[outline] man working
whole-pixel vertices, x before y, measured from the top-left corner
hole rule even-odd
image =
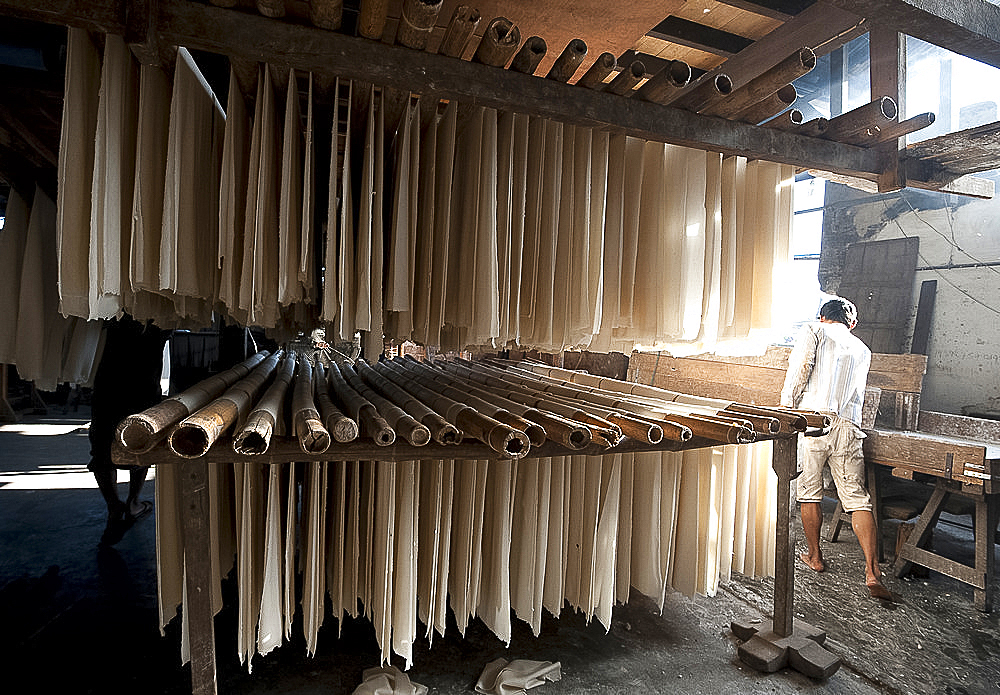
[[[818,322],[805,325],[789,357],[789,365],[781,395],[781,404],[789,407],[815,410],[831,415],[832,423],[829,433],[818,437],[805,437],[801,440],[802,472],[798,479],[797,495],[808,552],[799,558],[814,571],[823,572],[825,567],[820,546],[820,531],[822,523],[823,467],[829,465],[843,509],[851,514],[852,526],[865,557],[866,584],[872,597],[892,601],[892,596],[882,583],[877,557],[877,533],[870,497],[864,485],[863,434],[860,428],[862,408],[872,351],[850,332],[857,323],[857,308],[847,299],[836,298],[822,304]]]

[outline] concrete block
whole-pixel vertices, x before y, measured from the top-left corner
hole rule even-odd
[[[839,669],[842,660],[813,640],[805,639],[788,646],[788,663],[791,667],[810,678],[824,680],[828,678]]]
[[[788,650],[775,644],[759,635],[755,635],[740,645],[737,650],[739,658],[745,663],[756,670],[767,673],[772,673],[781,669],[788,663]]]

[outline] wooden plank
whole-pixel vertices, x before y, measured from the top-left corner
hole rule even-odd
[[[958,437],[988,443],[1000,445],[1000,421],[922,410],[919,415],[918,431],[935,434]]]
[[[899,557],[907,561],[923,566],[980,589],[985,585],[985,574],[976,568],[954,561],[922,548],[911,545],[907,543],[900,548]]]
[[[764,355],[735,357],[706,354],[678,359],[665,354],[633,352],[629,364],[629,380],[652,384],[651,379],[657,379],[656,385],[675,390],[686,390],[668,384],[688,382],[700,384],[716,384],[725,389],[743,389],[750,392],[772,394],[773,398],[779,398],[791,348],[782,346],[769,346]],[[920,393],[927,360],[924,355],[899,355],[874,353],[867,386],[889,392],[901,391],[911,393]],[[710,395],[699,391],[684,391],[701,395]]]
[[[884,430],[868,430],[863,444],[864,454],[867,459],[883,465],[929,474],[939,478],[954,480],[980,487],[985,483],[983,478],[973,474],[984,470],[986,447],[969,442],[963,442],[915,432],[899,432]]]
[[[752,40],[739,35],[675,16],[670,16],[659,23],[646,34],[650,36],[722,56],[732,56],[753,44]]]
[[[923,40],[996,67],[1000,67],[1000,7],[986,0],[828,0],[832,5],[860,16],[874,18],[897,31]]]
[[[785,22],[792,19],[806,7],[811,4],[811,0],[719,0],[720,3],[758,14]]]
[[[996,563],[994,550],[995,536],[1000,510],[1000,500],[996,495],[977,499],[974,524],[975,532],[975,568],[977,577],[982,577],[982,583],[976,586],[974,594],[974,601],[977,608],[985,612],[991,612],[994,594],[993,581]]]
[[[909,146],[904,150],[908,161],[917,161],[923,164],[923,169],[909,165],[917,178],[930,182],[937,181],[946,181],[948,176],[955,178],[963,175],[992,170],[1000,164],[1000,122],[994,122],[922,141]]]
[[[183,526],[184,541],[185,607],[190,644],[192,695],[216,695],[217,689],[214,625],[214,615],[211,603],[212,590],[211,547],[209,526],[208,466],[204,459],[184,461],[182,469],[182,491],[185,507]]]
[[[933,311],[937,285],[937,280],[925,280],[921,284],[913,335],[910,352],[914,354],[927,355],[930,333],[931,319]]]

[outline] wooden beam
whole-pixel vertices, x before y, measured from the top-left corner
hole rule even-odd
[[[1000,7],[986,0],[826,0],[838,8],[865,17],[876,19],[887,27],[996,67],[1000,67]]]
[[[906,61],[906,47],[905,36],[882,24],[871,22],[869,28],[870,80],[872,97],[889,96],[895,101],[897,110],[897,121],[904,110],[905,83]],[[905,180],[900,164],[899,148],[902,142],[901,138],[894,138],[876,145],[881,171],[878,181],[879,192],[889,192],[899,190],[905,186]]]
[[[729,57],[752,45],[754,40],[745,37],[678,17],[670,16],[658,24],[648,32],[647,36],[656,38],[717,55]]]
[[[779,27],[723,63],[717,70],[730,76],[736,89],[775,65],[791,53],[803,47],[812,48],[817,56],[825,55],[867,31],[863,18],[854,13],[837,8],[822,0],[812,5]]]
[[[160,0],[156,27],[160,45],[179,45],[243,59],[366,81],[436,98],[451,99],[558,120],[569,123],[612,130],[649,140],[871,178],[879,173],[874,154],[858,147],[696,114],[509,71],[309,27],[183,0]],[[49,21],[73,25],[101,26],[102,30],[122,32],[125,28],[118,2],[92,3],[79,10],[71,1],[49,0],[29,4],[26,0],[4,0],[0,7],[43,16]]]
[[[816,0],[718,0],[723,4],[784,22],[788,21],[812,4]]]

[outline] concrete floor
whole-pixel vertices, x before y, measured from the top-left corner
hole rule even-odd
[[[927,579],[886,582],[902,602],[890,610],[869,598],[864,588],[860,550],[848,528],[839,543],[825,547],[830,570],[820,576],[797,564],[795,616],[828,631],[827,647],[843,658],[844,666],[826,682],[813,681],[791,670],[761,676],[738,661],[730,620],[769,618],[773,582],[736,577],[714,598],[669,595],[661,615],[650,600],[636,594],[628,605],[617,607],[610,632],[567,610],[561,619],[545,619],[540,637],[534,638],[525,624],[516,620],[512,645],[507,648],[476,620],[462,639],[453,628],[445,639],[418,642],[410,678],[439,694],[469,693],[484,665],[498,657],[562,662],[562,680],[530,691],[539,695],[603,693],[937,693],[956,695],[1000,692],[1000,611],[988,616],[973,609],[971,588],[933,572]],[[57,408],[45,416],[26,416],[21,424],[0,426],[0,667],[5,683],[29,683],[34,693],[190,693],[189,670],[179,665],[179,621],[173,621],[162,638],[157,629],[154,517],[141,520],[114,549],[97,547],[105,521],[104,505],[85,466],[89,456],[86,410],[60,415]],[[329,619],[321,630],[317,657],[307,658],[301,637],[256,661],[250,676],[236,658],[234,609],[229,606],[216,620],[220,693],[351,693],[361,680],[361,671],[378,663],[373,631],[365,621],[346,621],[338,638],[336,621]],[[936,531],[935,545],[960,559],[971,554],[971,537],[968,517],[950,517]],[[894,538],[895,528],[886,523],[885,539]],[[801,528],[795,527],[795,536],[802,545]]]

